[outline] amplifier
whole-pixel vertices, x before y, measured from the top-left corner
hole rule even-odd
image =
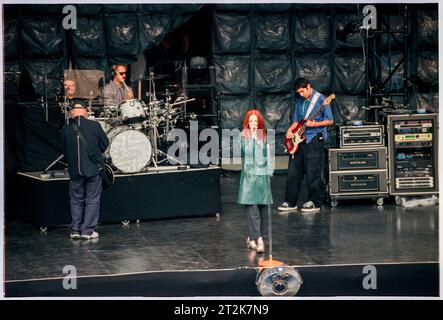
[[[432,134],[398,134],[394,136],[394,140],[395,146],[396,148],[427,147],[432,147],[432,144],[433,138]]]
[[[394,127],[395,134],[402,133],[421,133],[432,132],[432,130],[433,124],[432,119],[422,119],[418,120],[410,119],[412,120],[406,119],[408,120],[404,120],[396,121],[396,122],[393,127]]]
[[[379,194],[386,193],[388,192],[387,179],[387,170],[358,170],[360,171],[334,172],[330,172],[330,195],[332,196],[336,195]]]
[[[414,176],[419,177],[428,177],[433,176],[433,166],[432,161],[426,160],[408,160],[406,161],[397,161],[395,165],[394,172],[396,177],[410,177]]]
[[[399,134],[395,135],[395,141],[396,143],[403,142],[422,141],[432,141],[432,134],[427,134]]]
[[[418,188],[423,189],[430,188],[434,188],[434,181],[433,177],[417,177],[416,175],[412,177],[403,177],[397,178],[395,179],[396,183],[396,189],[414,189]]]
[[[438,114],[383,115],[387,127],[389,163],[389,184],[390,194],[396,196],[396,203],[400,195],[438,194]]]
[[[379,146],[384,146],[384,127],[381,125],[367,125],[363,126],[342,126],[339,128],[340,134],[340,148],[356,147]]]
[[[359,148],[329,149],[329,155],[328,155],[330,166],[329,171],[350,170],[387,169],[387,147],[373,147],[371,148]]]

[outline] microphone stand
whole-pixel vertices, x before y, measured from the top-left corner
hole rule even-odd
[[[64,157],[64,154],[60,154],[57,158],[57,159],[54,160],[43,172],[43,174],[46,174],[49,169],[51,168]],[[65,165],[66,165],[65,163],[61,162],[59,163],[61,163]]]

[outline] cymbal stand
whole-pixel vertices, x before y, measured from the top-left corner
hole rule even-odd
[[[151,126],[152,138],[153,162],[155,167],[158,168],[157,164],[161,163],[169,159],[174,160],[180,164],[184,164],[177,159],[160,150],[158,147],[158,142],[159,138],[158,127],[160,120],[158,115],[159,111],[158,101],[149,104],[149,113],[148,111],[149,119],[148,121],[150,128]],[[166,158],[159,161],[158,160],[158,156],[162,156]]]
[[[166,109],[166,136],[168,136],[170,128],[170,107],[171,97],[170,92],[167,88],[166,91],[166,101],[165,105]]]
[[[61,108],[65,118],[65,123],[68,124],[69,124],[69,121],[70,117],[68,107],[69,109],[69,103],[68,103],[66,94],[65,92],[64,99],[64,100],[61,105]]]
[[[188,74],[187,76],[188,70],[186,60],[184,60],[184,64],[182,76],[182,87],[185,104],[184,102],[184,120],[187,116],[186,100],[188,99],[187,94],[187,82]]]
[[[154,165],[158,170],[157,164],[159,164],[168,160],[173,160],[179,164],[184,165],[185,164],[178,159],[169,155],[158,148],[158,135],[159,137],[158,130],[158,123],[160,122],[155,122],[155,124],[153,127],[153,141],[154,139],[153,145]],[[159,161],[158,161],[158,156],[162,156],[165,158]]]
[[[158,143],[159,135],[158,130],[158,126],[160,122],[159,115],[160,111],[160,101],[156,99],[155,84],[155,78],[154,73],[150,70],[149,79],[149,90],[148,94],[149,98],[148,109],[148,114],[149,118],[147,122],[152,131],[152,145],[153,155],[152,160],[155,167],[158,172],[158,164],[168,160],[169,159],[173,160],[182,165],[184,164],[177,159],[158,149]],[[166,108],[168,113],[166,117],[167,127],[167,132],[169,132],[169,115],[170,103],[171,99],[169,91],[167,91]],[[158,162],[158,156],[164,156],[165,158]]]
[[[149,105],[149,117],[150,125],[152,132],[152,137],[153,157],[153,161],[156,168],[157,168],[157,164],[156,163],[158,159],[157,156],[156,149],[157,151],[158,130],[157,125],[158,127],[157,108],[158,103],[156,102],[150,102]]]
[[[157,153],[154,151],[157,150],[158,129],[157,131],[158,119],[157,115],[159,102],[156,97],[155,88],[154,73],[150,70],[149,77],[149,91],[148,96],[149,100],[148,107],[148,118],[149,127],[151,127],[152,133],[153,156],[154,165],[157,169]]]
[[[148,78],[149,86],[149,94],[148,92],[149,103],[151,103],[157,101],[155,89],[155,80],[154,72],[151,70],[149,73],[149,80]]]

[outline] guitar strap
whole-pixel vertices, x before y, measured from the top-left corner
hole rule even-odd
[[[315,92],[314,96],[312,98],[306,113],[304,117],[306,119],[308,119],[309,116],[318,100],[321,94],[319,92]]]

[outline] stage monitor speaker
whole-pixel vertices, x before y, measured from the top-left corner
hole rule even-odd
[[[215,83],[215,70],[214,66],[210,66],[206,68],[188,68],[187,73],[187,81],[188,85],[208,85],[213,86]]]
[[[217,113],[215,101],[215,93],[214,88],[187,88],[187,96],[190,98],[195,98],[195,100],[186,104],[186,113],[194,113],[198,115],[216,115]]]

